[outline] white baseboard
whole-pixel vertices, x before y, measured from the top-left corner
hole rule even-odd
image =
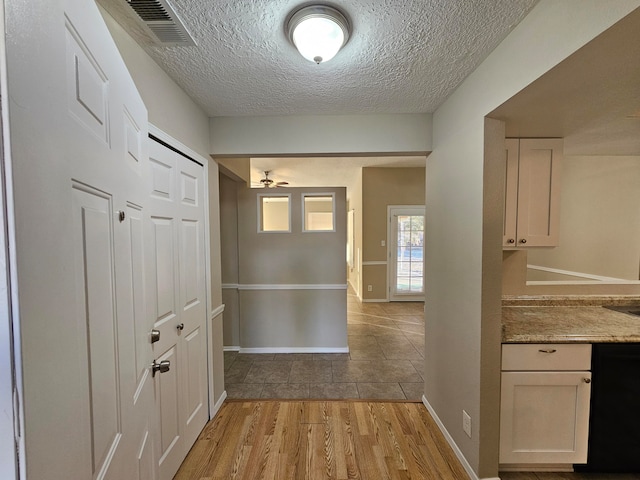
[[[364,303],[381,303],[390,301],[386,298],[381,298],[383,299],[362,299],[361,302]]]
[[[214,405],[211,412],[210,413],[210,419],[213,419],[216,415],[227,397],[227,393],[225,389],[221,395]]]
[[[240,346],[224,346],[222,351],[226,351],[239,352],[241,348]]]
[[[548,472],[552,473],[557,472],[574,472],[573,464],[500,464],[499,470],[503,472]]]
[[[254,354],[289,353],[349,353],[349,347],[270,347],[242,348],[238,349],[240,353]]]
[[[464,455],[438,416],[433,408],[429,403],[425,396],[423,394],[422,401],[429,412],[452,449],[465,470],[472,480],[481,480],[468,462]],[[500,480],[499,477],[481,479],[483,480]]]

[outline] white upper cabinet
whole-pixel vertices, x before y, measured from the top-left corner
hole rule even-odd
[[[539,247],[552,247],[558,245],[560,186],[560,171],[563,154],[563,139],[506,139],[505,205],[503,231],[503,247],[508,248]]]

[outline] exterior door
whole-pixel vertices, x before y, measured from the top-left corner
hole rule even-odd
[[[7,59],[11,153],[11,184],[15,222],[10,230],[15,248],[20,343],[16,357],[21,359],[20,369],[24,415],[21,476],[25,478],[154,479],[151,418],[154,392],[148,367],[152,359],[145,306],[143,255],[145,241],[142,226],[146,210],[145,179],[148,173],[146,109],[94,2],[83,0],[35,0],[26,11],[22,2],[5,2],[7,38]]]
[[[419,206],[413,207],[389,206],[388,210],[389,222],[389,297],[390,301],[419,301],[424,300],[424,280],[423,276],[424,268],[423,254],[424,250],[424,207]]]
[[[156,447],[160,479],[172,479],[208,419],[208,405],[206,339],[206,309],[204,205],[204,168],[155,141],[150,139],[150,157],[151,173],[149,177],[150,217],[147,225],[149,242],[147,253],[149,300],[155,328],[160,334],[160,340],[152,345],[156,362],[169,362],[169,371],[155,375],[156,414],[159,427],[156,442]]]

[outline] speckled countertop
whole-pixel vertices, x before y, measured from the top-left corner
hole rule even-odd
[[[502,312],[502,343],[593,343],[640,342],[640,317],[603,308],[603,305],[640,305],[640,297],[636,296],[552,296],[547,297],[504,297]]]

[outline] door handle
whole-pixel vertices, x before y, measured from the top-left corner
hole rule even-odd
[[[176,327],[178,331],[182,331],[184,328],[184,323],[181,323],[176,326]]]
[[[164,373],[169,371],[170,369],[170,361],[168,360],[164,360],[159,362],[159,363],[154,360],[152,366],[152,376],[155,377],[156,372]]]
[[[160,331],[156,329],[153,329],[150,334],[150,341],[152,344],[158,342],[160,339]]]

